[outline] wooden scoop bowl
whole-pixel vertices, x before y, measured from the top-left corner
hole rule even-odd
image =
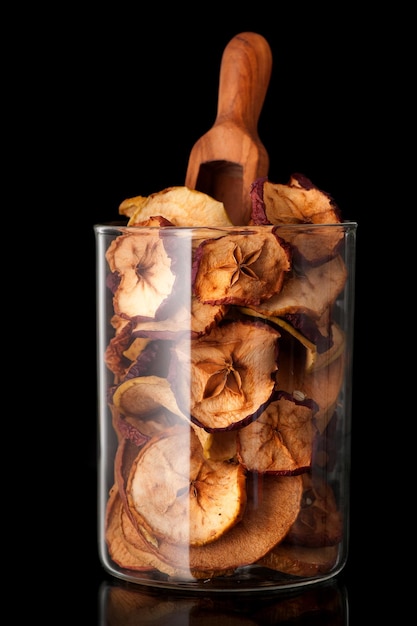
[[[263,36],[252,32],[244,32],[235,36],[227,45],[222,55],[219,84],[217,116],[214,125],[194,145],[191,151],[188,164],[185,183],[187,187],[204,192],[223,203],[233,224],[244,225],[249,222],[251,213],[250,187],[256,178],[267,175],[269,167],[269,156],[259,137],[257,127],[270,79],[272,66],[272,54],[268,43]]]

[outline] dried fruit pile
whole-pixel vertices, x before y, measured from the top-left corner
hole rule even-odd
[[[110,558],[121,568],[189,579],[231,575],[240,567],[255,564],[294,576],[311,576],[334,568],[343,534],[343,515],[327,475],[333,464],[337,406],[343,379],[345,334],[334,315],[335,303],[345,287],[347,271],[340,249],[344,235],[339,210],[332,198],[301,175],[293,175],[287,185],[271,183],[267,178],[255,180],[251,188],[252,222],[244,228],[232,225],[222,204],[198,191],[176,186],[147,197],[130,198],[120,205],[120,214],[128,218],[127,227],[112,242],[105,253],[109,270],[107,283],[112,305],[111,330],[104,358],[111,378],[107,398],[117,442],[114,464],[114,480],[107,503],[105,535]]]

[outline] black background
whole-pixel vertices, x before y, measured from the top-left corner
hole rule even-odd
[[[258,125],[259,135],[270,155],[270,181],[286,183],[291,173],[302,172],[337,201],[346,220],[358,221],[352,440],[351,548],[342,579],[347,587],[352,618],[374,610],[375,598],[367,589],[370,574],[376,582],[386,564],[374,535],[381,529],[384,481],[378,474],[380,433],[374,427],[382,408],[375,412],[372,371],[379,359],[380,330],[375,331],[369,316],[385,287],[385,269],[381,269],[385,237],[380,217],[394,195],[394,161],[402,156],[388,147],[396,134],[387,103],[387,89],[395,84],[396,68],[387,40],[373,18],[354,11],[348,5],[323,11],[313,8],[259,2],[248,9],[237,3],[224,15],[225,6],[201,5],[192,11],[179,9],[176,4],[125,11],[110,6],[97,12],[61,14],[52,30],[37,40],[36,57],[28,53],[26,71],[31,78],[30,101],[22,123],[27,129],[26,147],[20,157],[29,164],[31,192],[21,202],[36,198],[47,233],[40,250],[36,244],[38,309],[41,320],[35,358],[48,360],[46,371],[38,371],[36,400],[49,416],[37,455],[40,480],[52,515],[44,513],[44,588],[55,582],[54,596],[68,611],[81,606],[90,613],[96,610],[99,584],[106,578],[97,558],[96,519],[96,398],[95,245],[93,224],[118,219],[118,206],[124,198],[156,192],[170,185],[183,185],[189,153],[195,141],[213,125],[216,114],[218,79],[222,51],[230,39],[241,31],[256,31],[268,39],[273,55],[272,77]],[[48,280],[48,289],[38,287],[42,277]],[[24,220],[36,219],[32,212],[24,212]]]

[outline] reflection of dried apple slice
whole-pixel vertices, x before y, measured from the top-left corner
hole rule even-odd
[[[256,304],[279,292],[283,282],[285,273],[290,270],[290,257],[288,246],[283,246],[277,237],[269,231],[259,231],[247,234],[233,233],[217,239],[208,239],[199,246],[195,253],[193,264],[193,291],[202,302],[213,304]]]
[[[329,572],[336,566],[338,555],[338,546],[328,546],[316,548],[312,548],[303,546],[291,546],[281,543],[271,550],[271,552],[260,560],[258,564],[281,572],[287,574],[302,577],[309,577],[318,576]]]
[[[130,511],[141,529],[145,529],[148,536],[155,538],[156,542],[162,539],[175,544],[204,545],[217,539],[237,523],[243,515],[246,503],[245,472],[242,466],[237,463],[212,461],[205,458],[199,441],[192,429],[183,426],[169,429],[149,441],[139,452],[133,464],[126,488]]]
[[[247,470],[288,475],[304,471],[311,467],[313,439],[315,434],[315,428],[312,421],[312,410],[309,406],[298,403],[283,397],[281,399],[271,402],[258,419],[238,432],[238,457]]]
[[[111,271],[117,274],[120,280],[115,290],[113,298],[114,309],[116,314],[130,318],[139,316],[154,318],[163,301],[171,294],[175,279],[175,275],[171,269],[171,261],[158,234],[150,231],[146,232],[122,234],[112,241],[106,253],[106,257]]]
[[[126,215],[130,215],[128,226],[134,225],[152,216],[162,216],[171,222],[174,226],[185,227],[211,226],[216,227],[229,226],[233,225],[228,216],[223,203],[202,192],[182,186],[173,186],[152,194],[144,200],[142,196],[135,197],[124,200],[119,207],[119,212]]]
[[[169,375],[180,406],[186,414],[191,413],[193,421],[208,431],[229,430],[242,427],[254,419],[262,411],[269,400],[274,388],[274,376],[277,370],[277,341],[280,335],[278,331],[265,324],[254,321],[236,321],[216,327],[207,335],[194,339],[184,338],[174,345],[173,350],[172,370]]]
[[[312,547],[331,546],[340,542],[343,535],[343,520],[331,485],[319,474],[304,474],[302,478],[303,482],[303,493],[299,515],[286,536],[286,543]]]

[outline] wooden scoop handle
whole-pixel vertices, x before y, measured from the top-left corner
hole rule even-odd
[[[257,129],[258,121],[269,83],[272,66],[272,54],[268,42],[259,33],[243,32],[230,40],[223,52],[220,71],[217,114],[214,125],[194,144],[190,154],[185,183],[187,187],[199,190],[223,202],[233,224],[243,225],[249,222],[251,211],[250,188],[255,179],[268,174],[269,164],[268,153],[259,138]]]
[[[229,120],[242,127],[257,140],[259,141],[257,127],[259,118],[268,88],[272,66],[272,54],[268,43],[260,34],[249,32],[244,32],[234,37],[225,47],[222,58],[220,71],[217,116],[214,126]]]

